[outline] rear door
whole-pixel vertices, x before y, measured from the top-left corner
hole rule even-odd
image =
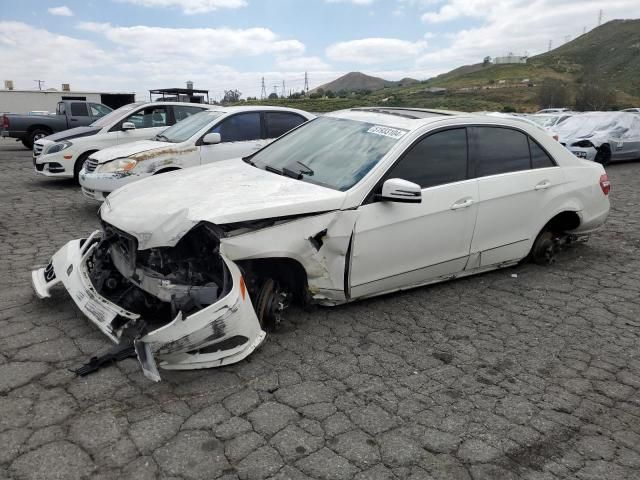
[[[535,238],[544,224],[546,215],[550,215],[554,202],[563,188],[564,178],[562,171],[539,144],[522,131],[508,127],[478,126],[469,128],[470,159],[478,179],[479,195],[478,216],[471,246],[471,255],[478,254],[468,268],[485,267],[519,260],[527,255]]]
[[[87,103],[81,102],[71,102],[70,105],[68,113],[67,111],[68,124],[70,128],[81,126],[89,125],[92,121],[89,113]]]
[[[263,138],[262,118],[260,111],[233,114],[222,119],[207,133],[219,133],[221,137],[221,142],[213,145],[199,145],[201,162],[203,164],[234,158],[247,156],[261,148],[266,142]]]
[[[308,120],[306,118],[296,113],[289,112],[268,111],[264,113],[265,133],[265,139],[269,142],[277,138]]]

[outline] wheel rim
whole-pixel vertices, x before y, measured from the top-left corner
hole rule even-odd
[[[38,133],[34,135],[34,141],[36,141],[43,138],[47,136],[46,134],[42,133]]]

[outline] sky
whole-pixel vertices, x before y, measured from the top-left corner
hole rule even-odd
[[[283,80],[286,92],[302,90],[306,71],[311,89],[352,70],[393,80],[409,77],[423,80],[465,64],[479,63],[486,56],[496,57],[509,53],[534,55],[548,50],[550,41],[554,48],[597,26],[599,13],[603,10],[603,22],[614,19],[640,18],[640,0],[77,0],[48,1],[40,0],[0,0],[0,80],[13,80],[16,89],[37,89],[36,80],[44,80],[44,88],[60,88],[62,83],[70,83],[73,90],[123,92],[136,92],[139,98],[145,98],[149,89],[179,87],[191,80],[196,88],[209,89],[212,97],[219,99],[227,89],[238,89],[243,97],[260,95],[263,76],[268,94],[276,90],[280,95]]]

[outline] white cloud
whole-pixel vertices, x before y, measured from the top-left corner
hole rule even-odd
[[[190,15],[211,12],[222,8],[233,9],[244,7],[248,4],[246,0],[121,0],[121,1],[142,6],[155,8],[160,7],[165,7],[180,8],[184,13]]]
[[[285,71],[301,72],[306,71],[325,71],[330,70],[330,66],[320,58],[315,56],[300,56],[296,57],[276,57],[276,65],[281,69]]]
[[[341,42],[330,45],[326,50],[327,57],[335,61],[345,62],[349,62],[357,64],[372,64],[390,62],[394,62],[412,59],[423,53],[427,46],[425,41],[412,42],[391,38],[367,38],[363,39]]]
[[[100,33],[113,43],[126,49],[133,56],[147,59],[190,58],[202,60],[211,59],[223,59],[238,56],[253,56],[265,54],[275,54],[283,56],[303,55],[306,46],[297,40],[284,40],[267,28],[232,29],[228,28],[174,28],[141,26],[123,27],[113,26],[107,23],[98,23],[84,22],[77,25],[80,29]]]
[[[48,13],[55,16],[69,16],[69,17],[74,15],[72,11],[69,7],[65,6],[60,6],[58,7],[54,7],[48,8]]]

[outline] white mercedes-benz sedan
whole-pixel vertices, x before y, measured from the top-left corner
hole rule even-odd
[[[252,155],[145,179],[119,189],[107,198],[100,210],[102,227],[87,238],[70,241],[52,256],[50,264],[32,273],[34,289],[40,297],[50,297],[52,287],[61,281],[82,312],[115,343],[134,345],[144,372],[150,379],[159,380],[157,366],[168,369],[206,368],[238,362],[254,351],[291,301],[334,305],[513,265],[528,257],[539,263],[552,262],[556,248],[566,239],[591,232],[603,224],[609,212],[609,180],[602,165],[578,159],[539,128],[520,121],[452,112],[394,108],[357,108],[327,114],[298,127]]]

